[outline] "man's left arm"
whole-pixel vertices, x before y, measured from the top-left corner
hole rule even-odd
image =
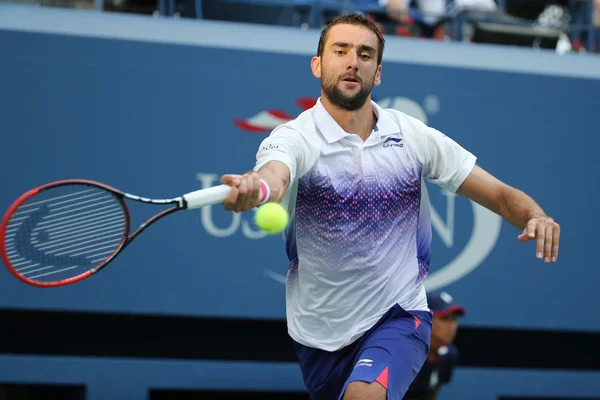
[[[544,211],[532,198],[523,192],[504,183],[476,165],[457,191],[457,194],[468,198],[496,213],[523,232],[517,238],[524,243],[530,240],[536,240],[536,257],[547,262],[556,262],[558,255],[560,232],[560,225],[550,218]]]

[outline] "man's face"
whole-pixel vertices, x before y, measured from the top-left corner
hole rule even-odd
[[[451,343],[454,341],[457,331],[458,324],[457,321],[457,313],[451,313],[444,316],[434,316],[432,320],[432,337],[439,341],[441,345],[446,345]]]
[[[312,64],[313,73],[316,77],[321,79],[321,85],[325,96],[337,107],[344,110],[353,111],[362,107],[368,99],[373,86],[380,85],[381,65],[377,65],[378,39],[374,32],[363,26],[347,24],[338,24],[331,28],[327,37],[321,57],[313,57]]]

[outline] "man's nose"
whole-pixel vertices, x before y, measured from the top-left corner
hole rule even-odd
[[[348,61],[347,70],[357,70],[358,68],[358,54],[355,52],[349,52],[348,55]]]

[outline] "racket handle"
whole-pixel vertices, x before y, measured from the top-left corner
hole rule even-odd
[[[219,185],[213,187],[199,190],[186,194],[182,196],[187,204],[187,209],[194,209],[198,208],[223,202],[229,194],[231,189],[230,186],[224,185]]]

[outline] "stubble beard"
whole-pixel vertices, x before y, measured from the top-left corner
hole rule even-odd
[[[321,85],[323,92],[329,101],[337,108],[348,111],[355,111],[361,108],[365,103],[369,97],[373,86],[375,77],[371,81],[370,85],[365,84],[365,81],[359,78],[360,90],[355,94],[351,96],[346,95],[339,87],[338,83],[343,81],[339,77],[334,83],[327,79],[321,79]]]

